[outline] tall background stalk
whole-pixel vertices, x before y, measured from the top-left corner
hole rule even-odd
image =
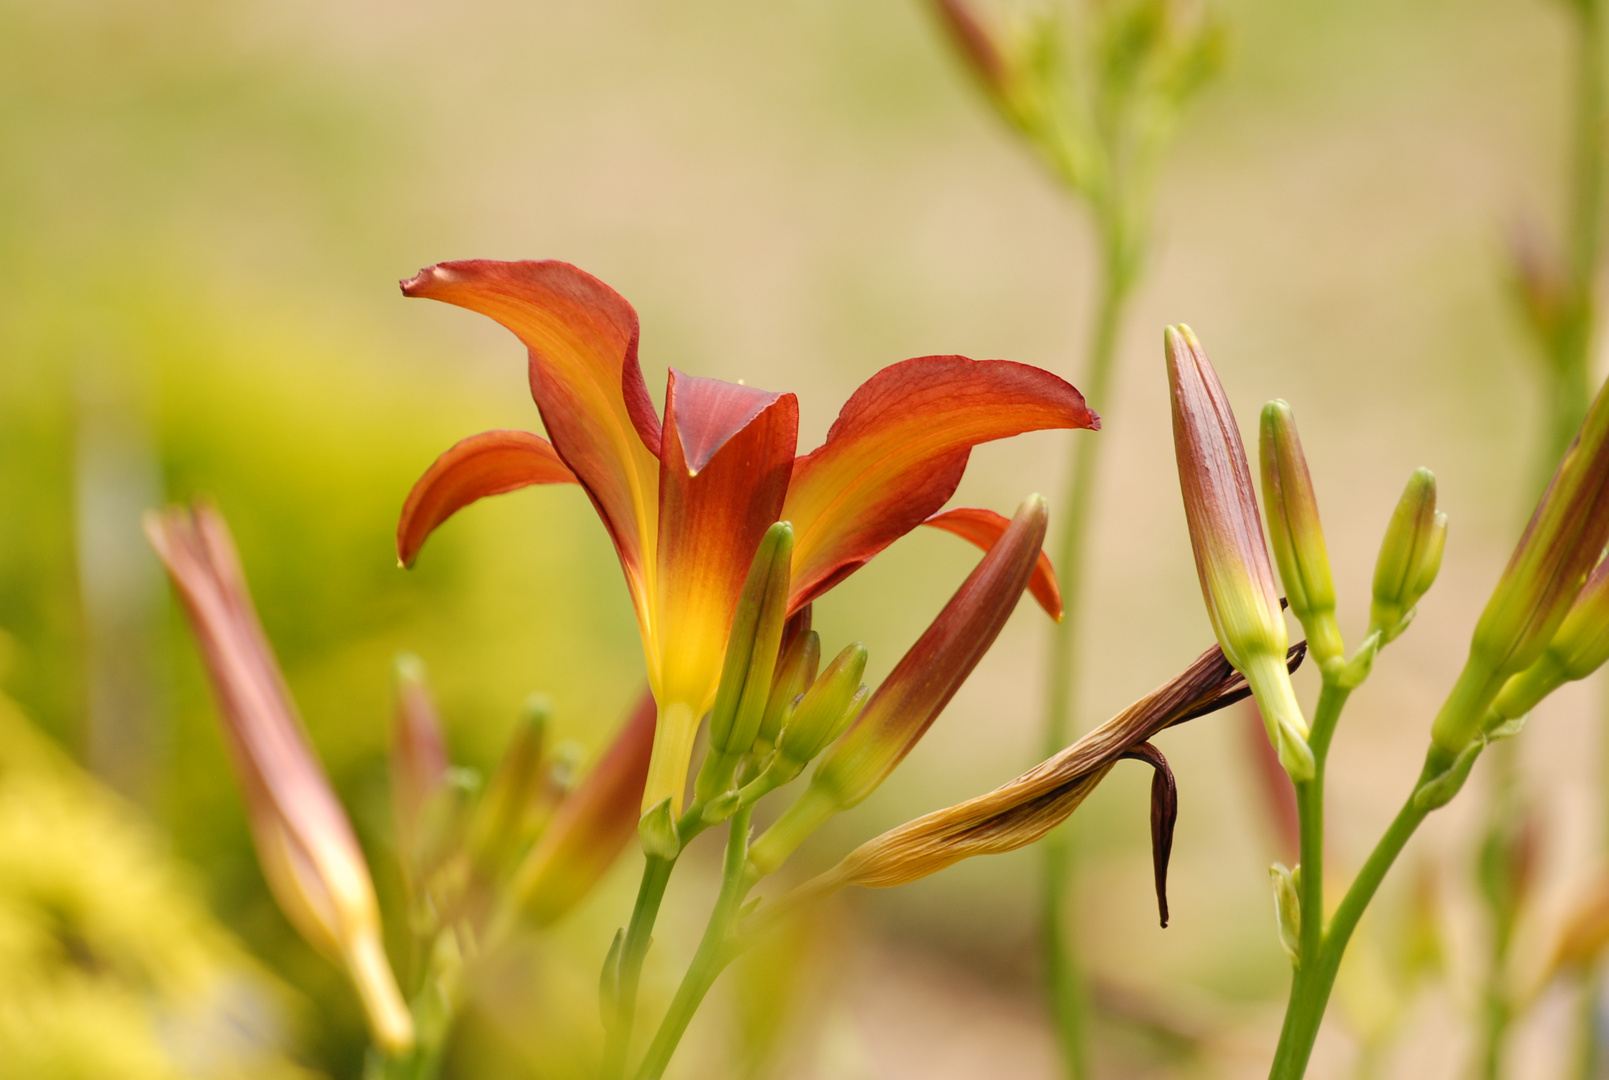
[[[1585,416],[1593,388],[1592,358],[1597,320],[1596,286],[1602,255],[1606,120],[1603,21],[1600,0],[1565,0],[1576,55],[1561,244],[1550,243],[1536,226],[1527,226],[1514,235],[1513,278],[1536,353],[1545,414],[1538,440],[1534,482],[1525,493],[1522,509],[1527,515]],[[1534,859],[1535,833],[1519,766],[1517,745],[1511,741],[1493,747],[1486,821],[1477,857],[1477,874],[1487,922],[1488,950],[1479,1007],[1480,1043],[1475,1073],[1486,1080],[1506,1076],[1505,1059],[1512,1024],[1520,1010],[1512,994],[1509,949],[1523,909]],[[1592,1019],[1599,978],[1593,973],[1583,981],[1584,1007],[1579,1076],[1598,1077],[1601,1034]]]
[[[963,0],[933,0],[939,18],[991,103],[1044,163],[1059,186],[1089,213],[1098,247],[1093,315],[1083,367],[1073,379],[1108,425],[1113,414],[1110,392],[1125,313],[1143,266],[1154,183],[1163,153],[1182,108],[1221,65],[1222,33],[1217,23],[1168,0],[1131,0],[1085,4],[1069,14],[1075,33],[1048,16],[998,30]],[[1053,628],[1046,671],[1042,750],[1047,757],[1069,744],[1078,732],[1080,633],[1092,505],[1099,476],[1101,437],[1072,439],[1054,558],[1064,598],[1064,619]],[[1045,840],[1040,897],[1041,947],[1047,994],[1065,1074],[1074,1080],[1090,1076],[1088,1026],[1089,994],[1081,966],[1074,920],[1074,851],[1065,827]]]

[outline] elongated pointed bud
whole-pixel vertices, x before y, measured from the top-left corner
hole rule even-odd
[[[1300,867],[1293,871],[1278,862],[1269,867],[1274,896],[1276,920],[1281,944],[1289,956],[1293,966],[1297,965],[1300,951],[1301,924],[1302,918],[1299,883]]]
[[[1475,736],[1506,678],[1533,665],[1556,635],[1609,539],[1609,387],[1607,383],[1598,393],[1576,439],[1558,467],[1477,624],[1465,668],[1433,724],[1432,739],[1442,758],[1450,760]]]
[[[255,612],[233,544],[222,518],[206,504],[146,515],[145,532],[169,571],[196,637],[224,723],[226,742],[243,793],[254,842],[265,876],[282,910],[309,942],[344,965],[365,1008],[375,1040],[386,1052],[401,1053],[414,1043],[413,1023],[384,954],[377,901],[366,863],[347,818],[309,746],[293,702]]]
[[[649,767],[657,710],[653,697],[646,692],[612,743],[580,783],[560,805],[530,851],[524,856],[508,887],[516,909],[538,926],[549,924],[571,909],[601,879],[630,841],[638,825],[640,803]]]
[[[760,873],[770,873],[819,825],[837,811],[856,805],[874,790],[914,747],[989,648],[1017,604],[1032,575],[1046,531],[1048,509],[1043,497],[1032,495],[1021,505],[1008,529],[868,701],[864,709],[817,768],[807,791],[751,848],[750,861]]]
[[[772,690],[767,702],[757,742],[760,749],[767,750],[774,747],[786,720],[800,695],[806,691],[816,679],[821,650],[819,636],[813,631],[807,631],[797,636],[785,652],[776,674]]]
[[[794,535],[791,523],[777,522],[765,533],[754,557],[739,600],[727,646],[722,675],[709,723],[709,752],[694,788],[699,801],[707,802],[728,789],[739,760],[751,750],[761,730],[786,622]]]
[[[1429,588],[1439,570],[1446,532],[1446,515],[1436,510],[1436,479],[1429,469],[1419,468],[1410,478],[1388,524],[1377,560],[1373,584],[1369,632],[1380,634],[1382,643],[1393,641],[1411,622],[1417,602]]]
[[[425,683],[425,672],[423,662],[411,654],[398,654],[393,663],[396,692],[396,706],[390,762],[392,810],[398,850],[412,887],[418,886],[416,858],[420,850],[420,818],[427,801],[444,784],[449,764],[436,710]]]
[[[965,0],[933,0],[934,10],[964,60],[989,93],[998,97],[1006,92],[1009,75],[1009,67],[1002,51],[992,34]]]
[[[470,824],[467,841],[471,856],[481,873],[494,881],[501,878],[534,835],[531,827],[543,810],[545,785],[544,748],[551,707],[546,695],[534,694],[527,699],[513,735],[479,803]]]
[[[1313,486],[1291,409],[1282,399],[1265,404],[1260,423],[1260,455],[1263,495],[1269,518],[1269,534],[1290,608],[1307,633],[1309,653],[1321,666],[1344,655],[1344,645],[1335,617],[1335,591]]]
[[[1306,741],[1307,725],[1295,697],[1285,665],[1287,636],[1245,454],[1233,413],[1217,375],[1190,328],[1180,325],[1165,330],[1165,346],[1173,419],[1174,440],[1184,506],[1200,582],[1209,617],[1225,657],[1248,679],[1283,767],[1298,782],[1312,779],[1315,765]]]

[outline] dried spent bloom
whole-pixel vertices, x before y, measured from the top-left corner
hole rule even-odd
[[[922,357],[886,367],[851,395],[820,448],[796,459],[798,410],[795,397],[670,371],[663,421],[649,398],[637,358],[638,319],[630,305],[604,283],[561,261],[503,263],[479,260],[438,264],[401,283],[405,296],[433,298],[488,315],[515,333],[529,350],[530,388],[552,443],[528,433],[499,431],[472,437],[452,447],[427,470],[408,497],[398,528],[398,558],[411,565],[426,537],[456,510],[479,498],[533,484],[575,483],[585,488],[615,544],[638,620],[649,680],[660,710],[644,811],[668,799],[678,813],[699,719],[713,702],[739,595],[761,538],[774,522],[790,521],[795,532],[788,610],[794,613],[939,510],[954,492],[975,444],[1048,428],[1098,428],[1099,421],[1075,388],[1051,373],[1024,365],[951,356]]]
[[[1307,633],[1310,654],[1321,666],[1344,656],[1344,645],[1335,617],[1335,591],[1313,486],[1290,405],[1280,399],[1265,404],[1261,417],[1259,442],[1263,498],[1269,517],[1269,534],[1290,608]]]
[[[224,722],[223,727],[263,872],[282,910],[308,942],[344,964],[363,1002],[376,1042],[393,1054],[410,1048],[414,1035],[412,1021],[384,952],[378,907],[368,869],[346,816],[308,744],[295,707],[257,617],[233,544],[220,514],[203,502],[188,510],[178,507],[145,517],[146,534],[169,571],[198,642]]]
[[[1477,623],[1465,668],[1432,725],[1432,740],[1441,756],[1456,756],[1471,742],[1506,679],[1534,664],[1557,633],[1609,539],[1609,386],[1608,382],[1598,392],[1576,438],[1559,465]]]
[[[1008,852],[1035,842],[1067,818],[1121,758],[1146,752],[1149,740],[1164,729],[1213,712],[1242,699],[1251,693],[1243,678],[1215,646],[1196,659],[1185,671],[1134,703],[1056,755],[991,792],[913,820],[860,845],[835,867],[790,893],[783,901],[785,908],[851,885],[873,888],[898,886],[931,875],[967,857]],[[1153,834],[1159,901],[1166,921],[1164,879],[1172,830],[1156,829]],[[1290,667],[1298,665],[1306,651],[1300,644],[1290,650]],[[1153,799],[1154,811],[1166,812],[1163,800]],[[1165,762],[1159,762],[1158,777],[1165,773]],[[1160,757],[1145,757],[1157,768]]]
[[[1311,779],[1315,767],[1306,739],[1307,727],[1284,664],[1288,639],[1246,457],[1233,412],[1213,367],[1192,331],[1182,324],[1165,330],[1165,348],[1173,421],[1174,440],[1185,513],[1204,600],[1215,633],[1226,657],[1248,680],[1284,769],[1298,782]]]

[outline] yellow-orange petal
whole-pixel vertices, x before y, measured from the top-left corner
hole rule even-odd
[[[470,260],[432,265],[400,285],[406,296],[436,299],[485,314],[509,329],[528,347],[530,387],[555,450],[592,497],[618,550],[640,618],[645,621],[653,538],[656,532],[659,428],[637,361],[638,321],[632,306],[600,280],[566,263],[555,261],[505,262]]]
[[[530,432],[515,430],[493,430],[465,438],[441,454],[410,490],[401,513],[397,530],[397,551],[400,564],[411,567],[427,537],[454,513],[480,498],[506,493],[537,484],[579,483],[548,441]]]
[[[1099,419],[1074,387],[1047,371],[1001,360],[976,361],[960,356],[931,356],[904,361],[881,370],[859,388],[845,404],[822,446],[797,462],[783,515],[796,529],[792,608],[810,601],[941,508],[957,488],[973,445],[1047,427],[1099,429]]]
[[[986,552],[999,540],[1011,523],[1009,519],[991,510],[981,508],[959,507],[929,517],[923,524],[949,532],[966,540]],[[1055,621],[1061,621],[1063,614],[1062,600],[1054,570],[1047,554],[1042,549],[1027,587],[1038,603]]]

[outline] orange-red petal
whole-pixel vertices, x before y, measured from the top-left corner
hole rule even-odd
[[[932,356],[908,360],[883,369],[861,386],[845,405],[822,446],[797,462],[783,515],[796,528],[792,607],[799,607],[841,580],[893,541],[939,510],[955,491],[973,445],[1045,428],[1099,428],[1099,419],[1072,385],[1042,369],[1000,360],[976,361],[960,356]]]
[[[1011,523],[1009,519],[991,510],[980,508],[961,507],[945,511],[928,518],[923,524],[947,531],[964,539],[986,552],[999,540]],[[1061,621],[1063,614],[1062,600],[1054,570],[1047,554],[1042,549],[1027,587],[1038,603],[1054,620]]]
[[[398,560],[405,566],[411,566],[427,537],[456,511],[483,497],[511,492],[531,485],[579,482],[548,441],[530,432],[514,430],[492,430],[463,439],[438,457],[412,488],[404,504],[397,529]]]
[[[553,446],[593,499],[616,546],[642,619],[650,572],[646,570],[656,525],[659,428],[637,361],[638,320],[631,306],[604,283],[569,264],[555,261],[504,262],[471,260],[433,265],[401,285],[404,295],[436,299],[485,314],[515,333],[528,348],[530,386]]]

